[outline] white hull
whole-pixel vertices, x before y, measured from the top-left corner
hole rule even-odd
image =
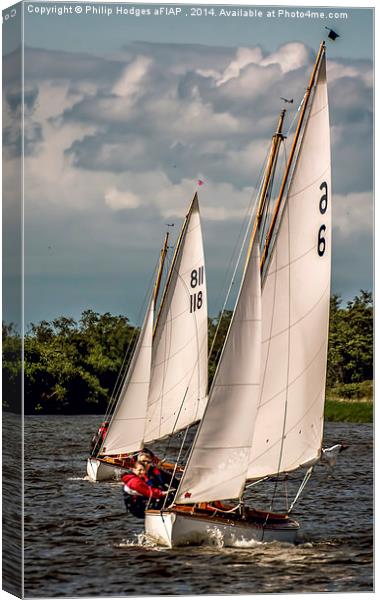
[[[170,548],[178,546],[191,545],[218,545],[230,547],[243,547],[255,542],[267,542],[274,541],[294,543],[296,539],[299,526],[296,521],[289,519],[287,523],[267,524],[264,528],[262,523],[253,523],[240,520],[234,522],[227,519],[209,516],[199,516],[167,510],[163,511],[148,510],[145,514],[145,532],[147,537],[159,545],[165,546]]]
[[[119,467],[109,463],[100,460],[93,457],[89,457],[87,461],[87,475],[91,481],[109,481],[120,480],[122,475],[126,470]]]

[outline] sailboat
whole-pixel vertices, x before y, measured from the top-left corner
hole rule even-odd
[[[289,542],[295,541],[300,524],[289,515],[321,454],[328,340],[331,257],[331,170],[325,45],[322,41],[300,110],[291,149],[269,225],[262,241],[263,217],[282,135],[283,112],[274,136],[251,233],[240,290],[209,395],[209,399],[172,505],[159,510],[148,509],[145,514],[145,533],[157,543],[169,547],[190,544],[213,543],[216,537],[225,545],[275,540]],[[245,506],[244,495],[248,480],[258,484],[263,479],[289,473],[297,469],[306,469],[305,477],[291,506],[281,514],[253,509]]]
[[[146,444],[164,438],[190,426],[201,419],[207,402],[208,373],[207,369],[208,329],[206,282],[203,243],[198,196],[195,192],[178,239],[155,323],[154,308],[158,296],[163,264],[167,251],[168,237],[166,236],[161,256],[155,287],[147,309],[135,350],[105,436],[96,455],[88,457],[87,474],[91,481],[118,479],[131,465],[134,457]]]

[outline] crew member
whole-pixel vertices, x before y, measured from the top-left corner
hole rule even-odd
[[[110,422],[106,421],[101,423],[96,434],[92,438],[90,446],[90,452],[92,456],[98,454],[105,439],[109,427],[109,423]]]
[[[179,483],[175,477],[170,473],[158,467],[156,462],[153,460],[151,452],[141,451],[138,456],[138,461],[144,465],[148,484],[161,489],[164,490],[171,488],[177,489]]]
[[[144,513],[147,507],[157,509],[162,507],[167,492],[160,489],[149,484],[145,469],[145,465],[137,461],[130,472],[122,476],[124,501],[127,511],[139,518],[144,518]]]

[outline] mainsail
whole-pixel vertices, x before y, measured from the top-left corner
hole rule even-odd
[[[205,267],[202,235],[197,194],[195,194],[182,230],[176,249],[157,321],[153,340],[151,377],[144,437],[146,443],[173,433],[199,420],[202,416],[207,398],[207,342],[208,324]]]
[[[262,290],[260,278],[258,234],[253,237],[254,243],[246,265],[242,285],[208,401],[176,498],[177,504],[209,501],[240,497],[246,480],[292,470],[315,461],[319,456],[322,438],[328,333],[331,257],[331,188],[329,122],[324,48],[322,44],[313,76],[313,93],[299,143],[295,162],[288,164],[292,168],[290,181]]]
[[[260,366],[261,322],[260,253],[258,243],[255,239],[247,264],[239,295],[231,322],[206,409],[188,462],[176,498],[177,503],[199,502],[239,497],[244,487],[250,454],[254,420],[253,419],[258,401]]]
[[[323,51],[310,108],[288,192],[262,291],[262,349],[260,395],[258,412],[256,417],[248,476],[252,478],[289,471],[316,460],[319,456],[322,442],[328,335],[331,258],[331,176],[329,119],[325,55]]]
[[[152,299],[148,307],[130,366],[126,376],[120,396],[101,450],[100,455],[113,455],[137,451],[142,448],[145,423],[150,377],[152,346],[153,324],[153,311],[154,303]]]

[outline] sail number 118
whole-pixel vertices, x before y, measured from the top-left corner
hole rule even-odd
[[[197,269],[193,269],[190,274],[190,286],[195,292],[190,294],[190,314],[201,308],[203,303],[203,295],[202,291],[195,291],[195,288],[203,284],[204,280],[204,267],[202,266]]]
[[[318,255],[321,257],[324,255],[326,247],[326,241],[325,237],[326,225],[322,224],[319,229],[318,235],[317,246]],[[328,187],[325,181],[320,185],[320,189],[323,193],[320,199],[319,204],[319,210],[322,215],[326,213],[328,205]]]

